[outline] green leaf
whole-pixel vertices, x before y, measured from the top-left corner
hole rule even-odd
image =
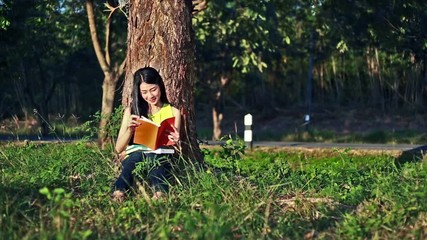
[[[48,199],[50,200],[52,197],[52,196],[48,188],[46,187],[43,188],[38,191],[43,195],[45,195],[47,198]]]
[[[291,40],[290,40],[289,36],[286,36],[284,39],[285,43],[289,45],[290,45]]]
[[[91,230],[87,230],[85,231],[80,233],[81,238],[83,239],[87,239],[92,233],[92,231]]]

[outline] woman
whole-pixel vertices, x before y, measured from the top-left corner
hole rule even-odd
[[[143,117],[148,118],[155,122],[160,124],[164,120],[171,117],[175,117],[175,121],[173,126],[174,131],[168,134],[168,139],[176,144],[180,139],[179,130],[180,132],[181,116],[179,110],[169,104],[167,98],[164,84],[162,79],[157,70],[150,67],[145,67],[135,72],[132,94],[132,102],[131,107],[125,108],[121,126],[116,143],[115,149],[119,153],[124,152],[128,146],[133,145],[133,137],[135,129],[139,124],[137,120]],[[149,161],[154,163],[155,167],[149,171],[148,177],[150,186],[154,189],[153,200],[161,197],[167,190],[167,179],[168,165],[164,161],[160,162],[159,159],[163,159],[169,155],[149,153],[142,151],[137,151],[128,155],[122,163],[122,171],[115,183],[115,190],[113,193],[113,200],[121,202],[125,197],[127,192],[133,184],[133,179],[132,172],[135,168],[137,163],[143,161]]]

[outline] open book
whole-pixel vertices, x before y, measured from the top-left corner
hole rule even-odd
[[[139,119],[138,122],[141,124],[135,128],[135,131],[133,140],[134,144],[138,144],[143,145],[152,150],[155,150],[162,146],[168,146],[176,144],[169,140],[168,137],[169,133],[174,131],[173,127],[175,120],[175,116],[167,119],[163,120],[161,124],[158,124],[146,118]]]

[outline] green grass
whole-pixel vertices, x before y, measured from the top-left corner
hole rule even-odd
[[[120,205],[110,201],[111,187],[119,169],[114,163],[114,156],[107,151],[101,151],[95,146],[81,142],[66,144],[29,144],[22,146],[10,144],[0,146],[0,239],[148,239],[302,239],[306,238],[329,239],[422,239],[427,237],[427,162],[419,157],[404,160],[387,154],[356,154],[349,150],[337,150],[325,152],[284,151],[276,150],[246,152],[240,143],[228,141],[222,148],[204,149],[207,167],[202,170],[181,158],[177,164],[168,198],[162,201],[154,202],[147,198],[144,191],[136,190],[133,196]]]

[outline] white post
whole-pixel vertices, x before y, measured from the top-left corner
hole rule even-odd
[[[244,140],[246,144],[246,146],[250,148],[252,151],[253,146],[252,131],[252,115],[250,114],[246,114],[244,117],[244,123],[245,127],[244,134]]]
[[[307,124],[308,124],[309,121],[310,123],[310,115],[308,114],[306,114],[304,119]]]

